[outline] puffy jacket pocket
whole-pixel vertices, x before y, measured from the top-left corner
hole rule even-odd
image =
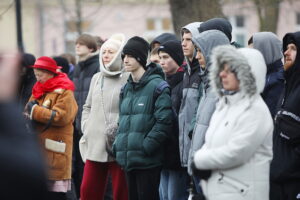
[[[229,186],[235,190],[239,193],[244,196],[245,195],[246,195],[249,189],[249,185],[235,179],[224,175],[223,173],[220,173],[220,178],[218,179],[218,183],[221,184],[225,184]]]

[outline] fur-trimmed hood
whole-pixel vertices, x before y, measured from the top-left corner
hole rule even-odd
[[[222,91],[222,84],[220,79],[219,74],[223,67],[225,63],[229,64],[230,70],[234,72],[236,76],[240,83],[239,86],[239,92],[244,96],[252,97],[253,95],[261,93],[263,91],[265,84],[265,80],[267,68],[262,54],[258,50],[254,49],[246,48],[237,49],[231,46],[227,45],[225,46],[221,46],[214,49],[212,55],[212,64],[210,70],[210,82],[213,89],[217,94],[217,95],[221,97],[224,95]]]
[[[121,33],[118,33],[113,35],[101,46],[100,50],[99,59],[100,67],[100,71],[106,76],[114,76],[122,73],[123,67],[121,56],[121,53],[126,42],[126,40],[125,35]],[[106,45],[107,42],[111,42],[113,41],[117,41],[120,43],[120,47],[119,47],[115,56],[107,66],[104,66],[102,59],[103,50]]]

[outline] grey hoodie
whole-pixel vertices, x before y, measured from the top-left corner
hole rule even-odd
[[[270,32],[258,32],[260,33],[255,33],[253,36],[253,47],[261,52],[265,60],[266,64],[267,65],[271,64],[280,59],[283,57],[282,50],[282,43],[274,33]]]
[[[200,49],[202,53],[205,58],[206,64],[206,68],[203,70],[201,67],[200,73],[202,81],[203,87],[202,96],[197,110],[195,127],[194,128],[189,156],[188,163],[188,172],[191,176],[192,172],[190,167],[193,159],[194,154],[197,150],[201,148],[204,143],[205,134],[209,125],[210,120],[215,108],[218,99],[214,92],[213,93],[208,81],[208,73],[210,69],[211,63],[211,59],[210,59],[212,51],[215,47],[222,45],[230,44],[230,43],[227,37],[223,32],[216,30],[210,30],[201,33],[195,37],[192,38],[192,40],[196,46]]]

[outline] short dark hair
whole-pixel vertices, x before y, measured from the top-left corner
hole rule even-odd
[[[97,51],[97,43],[95,37],[91,35],[87,34],[83,34],[79,36],[76,41],[75,44],[78,44],[79,43],[86,46],[90,49],[93,49],[92,53],[93,52]]]

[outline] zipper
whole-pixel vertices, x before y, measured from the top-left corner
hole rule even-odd
[[[222,176],[218,179],[218,183],[223,184],[225,183],[231,186],[232,187],[238,191],[236,192],[242,193],[240,194],[244,195],[248,192],[249,188],[249,185],[241,182],[235,179],[224,175],[223,173],[219,172],[220,176]]]

